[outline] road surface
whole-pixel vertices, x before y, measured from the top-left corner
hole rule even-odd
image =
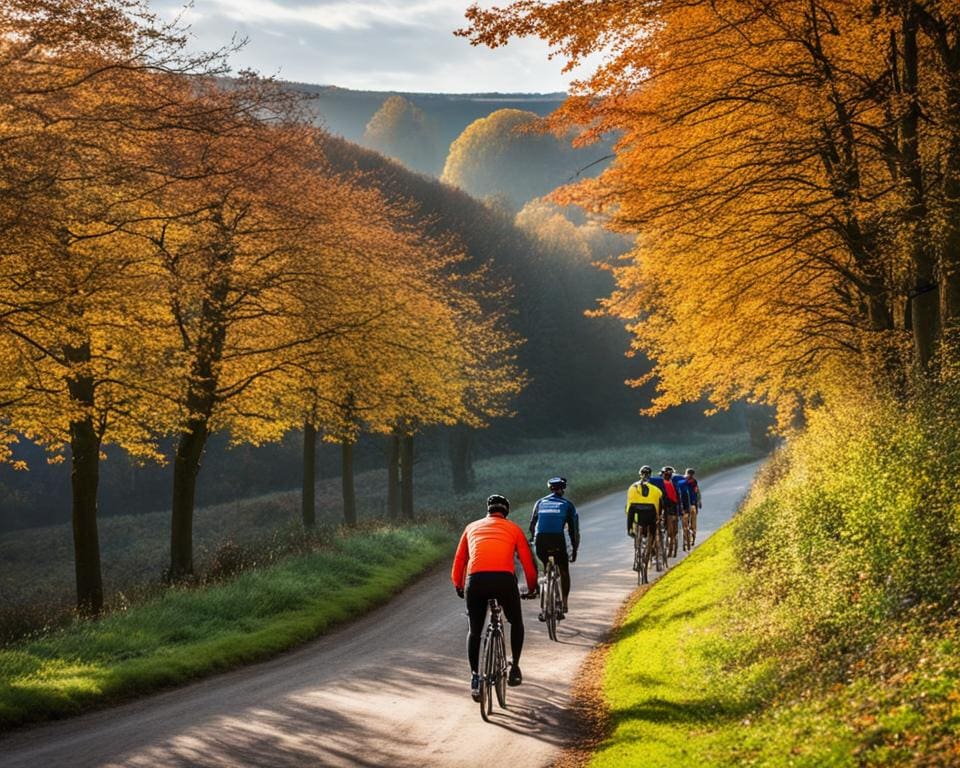
[[[485,724],[469,695],[469,673],[465,655],[466,617],[449,581],[448,567],[440,568],[373,613],[299,649],[272,660],[114,708],[21,731],[0,740],[0,764],[5,768],[82,768],[88,766],[201,766],[205,767],[270,766],[487,766],[496,751],[495,763],[522,768],[548,766],[571,741],[570,687],[587,653],[606,635],[618,607],[637,585],[632,569],[632,541],[625,536],[623,506],[625,490],[579,506],[582,540],[578,561],[573,566],[569,617],[558,626],[560,644],[549,642],[544,626],[537,621],[535,601],[524,601],[526,640],[522,661],[524,685],[508,689],[509,712],[495,709],[494,724]],[[753,463],[701,481],[705,508],[699,519],[699,542],[731,516],[758,466]],[[529,510],[516,510],[515,519],[523,525],[529,520]],[[576,502],[575,484],[571,484],[571,498]]]

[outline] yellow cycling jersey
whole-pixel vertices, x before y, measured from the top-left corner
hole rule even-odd
[[[630,486],[628,490],[625,511],[628,515],[632,504],[647,504],[652,505],[656,508],[658,512],[662,510],[662,499],[663,493],[655,486],[648,482],[638,481]]]

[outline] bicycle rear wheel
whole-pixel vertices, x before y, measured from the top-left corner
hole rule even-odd
[[[556,631],[557,621],[557,581],[556,566],[548,567],[546,583],[545,615],[549,639],[556,641],[557,639]]]
[[[658,571],[662,571],[666,569],[668,564],[665,529],[662,524],[658,527],[657,538],[657,561],[656,566]]]
[[[649,545],[649,541],[646,529],[641,530],[639,527],[635,532],[635,558],[638,575],[638,584],[644,584],[648,583]]]
[[[496,681],[494,687],[499,707],[503,709],[507,708],[507,694],[506,696],[508,670],[506,657],[505,640],[504,636],[501,632],[497,632],[494,639],[496,662]]]
[[[493,691],[496,673],[495,644],[492,632],[489,628],[484,638],[481,659],[482,657],[480,676],[480,707],[482,719],[488,722],[493,706]]]

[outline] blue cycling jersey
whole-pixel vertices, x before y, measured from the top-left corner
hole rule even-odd
[[[562,534],[566,525],[573,549],[579,546],[579,529],[578,514],[573,503],[557,494],[551,494],[542,498],[535,503],[529,527],[531,535],[538,536],[542,534]]]

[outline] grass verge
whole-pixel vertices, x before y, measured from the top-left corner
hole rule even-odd
[[[343,537],[322,551],[290,559],[272,567],[246,572],[231,582],[203,589],[171,590],[159,598],[96,622],[82,622],[49,636],[0,649],[0,728],[73,714],[87,708],[186,681],[196,677],[266,657],[318,635],[338,621],[353,617],[384,601],[447,553],[454,533],[442,524],[424,524],[401,528],[382,527]]]
[[[882,640],[852,666],[845,680],[820,676],[818,669],[793,670],[792,676],[784,680],[777,656],[769,653],[783,630],[772,617],[765,627],[751,615],[748,633],[741,614],[753,611],[734,549],[734,526],[728,523],[679,566],[660,579],[634,607],[615,637],[604,674],[604,693],[609,711],[610,734],[598,747],[590,764],[592,768],[634,766],[921,766],[960,765],[960,628],[958,620],[912,613],[891,621]]]

